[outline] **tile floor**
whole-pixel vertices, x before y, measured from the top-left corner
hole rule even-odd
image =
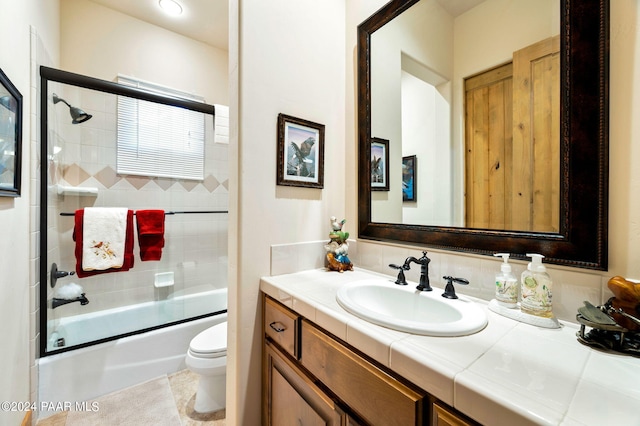
[[[198,378],[188,370],[183,370],[168,376],[171,392],[183,426],[226,426],[224,410],[204,415],[196,413],[193,409]],[[38,421],[36,426],[74,426],[74,422],[68,421],[68,412],[64,411]],[[95,425],[98,426],[126,426],[121,423],[117,425]],[[136,420],[132,419],[131,426],[137,425]],[[124,389],[118,393],[126,393],[129,389]],[[100,397],[95,400],[99,401]]]

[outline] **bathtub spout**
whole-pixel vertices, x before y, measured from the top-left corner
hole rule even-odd
[[[74,299],[69,299],[53,298],[52,301],[52,309],[54,309],[60,306],[71,303],[76,302],[80,302],[81,305],[85,305],[89,303],[89,301],[86,297],[84,292],[80,296]]]

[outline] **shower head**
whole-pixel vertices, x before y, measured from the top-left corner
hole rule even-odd
[[[58,97],[54,92],[53,96],[53,100],[54,104],[62,102],[68,106],[70,111],[70,114],[72,118],[72,124],[77,124],[82,123],[89,120],[93,116],[76,107],[71,106],[67,101]]]

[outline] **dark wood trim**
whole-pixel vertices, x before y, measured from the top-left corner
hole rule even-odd
[[[358,175],[358,235],[360,239],[397,242],[456,251],[490,255],[498,251],[510,250],[513,258],[524,259],[526,253],[536,252],[545,255],[545,262],[606,271],[608,264],[608,187],[609,21],[609,0],[576,1],[578,0],[561,0],[561,154],[561,220],[559,233],[544,233],[378,223],[371,221],[370,170],[371,104],[370,53],[371,34],[418,1],[416,0],[392,0],[358,27]]]

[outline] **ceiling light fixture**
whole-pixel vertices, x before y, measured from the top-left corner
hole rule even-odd
[[[172,16],[178,16],[182,14],[183,10],[182,6],[176,1],[174,0],[159,0],[159,6],[168,14]]]

